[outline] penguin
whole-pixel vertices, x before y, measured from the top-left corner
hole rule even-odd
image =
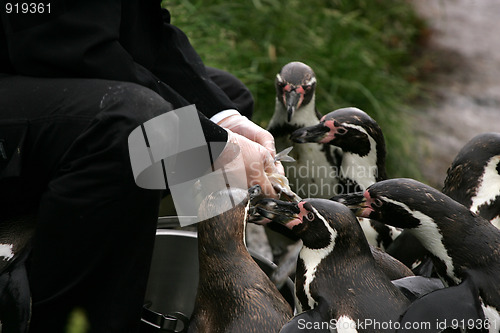
[[[290,156],[297,162],[285,165],[285,174],[289,180],[291,189],[300,197],[318,197],[327,198],[335,195],[337,180],[329,175],[337,171],[340,150],[330,146],[314,143],[303,145],[296,145],[289,137],[294,130],[319,123],[321,115],[317,110],[315,104],[316,76],[311,67],[301,62],[290,62],[284,66],[276,76],[275,83],[276,92],[275,109],[267,129],[274,136],[277,152],[293,146]]]
[[[356,209],[357,215],[387,223],[406,229],[416,237],[430,254],[436,271],[445,286],[454,286],[469,289],[472,296],[477,295],[482,312],[478,316],[486,319],[497,331],[500,327],[500,289],[497,282],[500,271],[500,230],[484,218],[472,212],[465,206],[439,191],[415,180],[402,178],[382,181],[370,186],[364,193],[362,202],[358,204]]]
[[[242,189],[232,188],[209,195],[202,201],[199,211],[199,217],[202,221],[198,225],[199,263],[199,283],[192,317],[187,332],[278,332],[285,323],[291,318],[293,313],[291,307],[252,258],[246,248],[244,239],[246,218],[249,207],[248,192]]]
[[[292,133],[291,140],[297,143],[313,142],[338,146],[342,151],[342,159],[339,171],[342,193],[350,193],[362,191],[372,184],[376,182],[387,178],[385,166],[386,148],[383,133],[376,121],[363,111],[354,107],[348,107],[335,110],[322,117],[319,123],[312,126],[301,128]]]
[[[500,228],[500,133],[483,133],[474,137],[462,147],[448,169],[442,192],[471,210],[473,212],[485,218],[498,228]],[[424,262],[419,267],[414,269],[417,274],[429,276],[432,272],[432,266],[426,258],[427,253],[421,244],[405,231],[400,236],[387,251],[409,266],[414,262]]]
[[[314,319],[309,325],[322,325],[317,329],[329,329],[328,324],[335,324],[355,330],[372,332],[383,330],[372,327],[363,327],[361,323],[374,322],[383,323],[396,322],[408,306],[410,302],[377,265],[371,253],[369,245],[355,216],[345,205],[325,199],[305,199],[298,203],[291,203],[265,198],[257,207],[260,214],[271,219],[278,215],[280,221],[293,231],[303,242],[303,247],[298,257],[295,284],[295,291],[297,315],[281,332],[301,332],[300,322]]]
[[[447,174],[442,192],[457,201],[461,203],[472,211],[488,220],[499,229],[500,227],[500,133],[485,133],[476,136],[464,145],[455,158],[447,171]]]
[[[408,277],[412,277],[415,275],[409,268],[399,261],[379,248],[375,246],[370,245],[370,249],[373,256],[377,264],[382,270],[385,274],[390,280],[395,280],[404,278]]]
[[[321,115],[317,110],[315,105],[317,80],[313,68],[301,62],[295,61],[283,66],[275,78],[275,110],[269,122],[267,129],[274,137],[277,152],[292,148],[289,155],[296,162],[284,164],[284,169],[290,188],[299,197],[318,197],[327,198],[336,194],[337,178],[330,176],[337,172],[340,150],[332,146],[314,143],[299,146],[289,139],[291,133],[295,130],[306,126],[310,126],[318,123]],[[287,260],[289,253],[296,252],[300,248],[300,244],[268,228],[264,228],[272,251],[273,261],[283,268],[282,262]],[[276,280],[284,280],[294,267],[285,264],[286,268],[282,269],[284,273]]]
[[[7,332],[23,333],[28,331],[31,314],[31,296],[26,267],[26,262],[31,250],[31,243],[35,229],[36,214],[19,213],[12,215],[0,217],[0,331]]]
[[[386,154],[386,146],[382,130],[375,120],[362,110],[354,107],[348,107],[335,110],[322,117],[318,124],[296,130],[291,134],[291,139],[298,144],[302,143],[313,142],[331,145],[338,147],[342,150],[342,159],[338,174],[340,194],[347,194],[362,191],[377,181],[387,179],[385,164]],[[384,249],[388,248],[395,238],[399,236],[401,230],[367,219],[358,219],[370,244]]]
[[[420,276],[410,276],[397,279],[391,280],[392,283],[402,291],[409,300],[413,302],[421,297],[426,295],[436,290],[443,289],[444,285],[442,281],[438,278],[432,278]]]
[[[289,219],[286,215],[282,216],[278,214],[273,214],[271,219],[265,217],[260,214],[258,207],[262,205],[264,197],[259,185],[257,185],[249,189],[251,202],[248,220],[259,225],[264,225],[284,235],[291,240],[297,241],[288,247],[286,253],[281,259],[280,263],[270,277],[273,282],[279,288],[284,285],[289,276],[294,276],[297,259],[303,244],[299,237],[296,236],[290,229],[286,228],[282,222]],[[391,280],[414,276],[411,270],[400,262],[377,247],[370,245],[371,252],[378,265]]]
[[[466,279],[459,285],[435,290],[423,295],[414,294],[419,297],[410,304],[399,320],[399,327],[403,327],[397,332],[456,332],[498,332],[497,323],[493,323],[486,319],[482,310],[479,294],[478,290],[472,279]],[[428,284],[424,289],[418,291],[426,292],[429,286]],[[417,276],[411,279],[429,279]]]

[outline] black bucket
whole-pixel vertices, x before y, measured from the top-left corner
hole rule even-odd
[[[184,332],[194,307],[198,283],[198,252],[197,233],[194,231],[174,229],[162,229],[180,226],[176,217],[159,218],[158,228],[156,235],[155,244],[145,299],[144,311],[142,316],[141,333],[158,332]],[[269,276],[277,266],[264,257],[250,251],[251,255],[263,271]],[[286,300],[294,307],[294,285],[290,278],[285,285],[279,290]]]

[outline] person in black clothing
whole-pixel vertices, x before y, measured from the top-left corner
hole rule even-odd
[[[24,13],[19,9],[6,11],[7,0],[0,0],[0,149],[0,219],[21,212],[37,212],[36,231],[28,271],[33,304],[30,332],[63,332],[67,323],[68,314],[76,307],[84,308],[89,320],[91,332],[137,332],[155,235],[158,207],[162,192],[140,188],[134,182],[127,142],[128,135],[143,123],[167,112],[192,104],[196,106],[206,142],[223,142],[229,140],[240,147],[246,169],[253,160],[258,172],[248,173],[248,184],[259,183],[268,196],[276,195],[264,171],[283,173],[282,166],[274,162],[274,142],[272,136],[242,115],[250,116],[253,105],[250,93],[238,80],[224,72],[206,68],[182,31],[170,24],[168,12],[161,9],[159,1],[135,0],[67,0],[39,1],[45,8],[44,12]]]

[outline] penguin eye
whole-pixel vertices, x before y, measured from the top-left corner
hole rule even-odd
[[[382,200],[381,200],[377,198],[373,201],[372,205],[376,206],[376,207],[380,208],[383,204]]]
[[[280,78],[277,78],[276,83],[277,86],[281,88],[285,87],[287,84],[288,83]]]
[[[346,128],[342,127],[338,127],[336,130],[336,134],[341,135],[343,135],[347,133],[349,131]]]
[[[313,212],[308,212],[306,216],[306,219],[309,221],[313,221],[315,218],[315,216]]]
[[[336,128],[337,132],[336,134],[341,135],[343,135],[347,133],[347,129],[344,127],[340,126]]]

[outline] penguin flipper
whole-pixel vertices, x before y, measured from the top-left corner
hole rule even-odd
[[[391,281],[410,301],[414,301],[419,298],[436,290],[445,288],[441,280],[437,278],[431,278],[420,276],[410,276]]]
[[[321,326],[329,326],[327,321],[324,320],[321,315],[316,309],[312,309],[301,313],[293,317],[288,323],[284,325],[280,331],[280,333],[331,333],[330,328]]]
[[[385,274],[390,280],[395,280],[400,279],[406,277],[414,276],[411,270],[400,262],[379,248],[374,246],[370,245],[370,249],[373,257],[377,265]]]
[[[424,262],[428,257],[429,252],[425,249],[418,239],[412,234],[405,229],[391,244],[391,245],[387,247],[386,252],[407,266],[411,268],[416,262]],[[430,273],[427,269],[424,273],[424,271],[419,271],[419,275],[430,277],[432,270],[432,265],[430,268]]]
[[[462,324],[474,323],[481,329],[480,324],[484,324],[484,316],[479,298],[478,290],[471,278],[465,278],[460,285],[446,288],[434,291],[412,302],[400,319],[400,329],[396,332],[419,332],[423,331],[428,332],[440,332],[448,327],[459,328]],[[418,322],[418,326],[413,324]],[[424,330],[423,322],[426,326]],[[411,330],[406,328],[411,326]]]

